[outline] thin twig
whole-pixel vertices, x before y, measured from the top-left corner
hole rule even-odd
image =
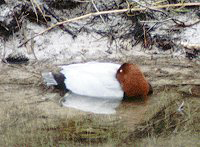
[[[100,12],[96,6],[94,2],[94,0],[91,0],[92,3],[94,7],[97,12]],[[106,23],[103,17],[102,16],[101,14],[100,17],[102,20],[105,25]]]
[[[38,60],[34,50],[34,40],[32,38],[30,45],[31,50],[36,60]],[[33,36],[33,32],[31,32],[31,36]]]
[[[127,12],[131,10],[133,12],[140,11],[144,11],[148,8],[135,8],[131,9],[125,8],[127,9],[119,9],[115,10],[103,11],[92,13],[86,14],[82,16],[77,17],[70,19],[64,20],[66,21],[59,22],[53,25],[41,32],[32,37],[24,42],[17,47],[20,47],[22,46],[32,39],[47,32],[52,29],[60,25],[67,23],[72,22],[86,18],[93,16],[95,16],[107,14],[118,13],[122,13]],[[158,9],[174,7],[187,6],[200,6],[200,3],[179,3],[177,4],[170,4],[158,6],[149,7],[149,9],[155,10]]]
[[[34,0],[34,4],[35,4],[39,11],[42,15],[45,21],[47,22],[45,15],[39,5],[36,0]],[[33,7],[34,7],[34,6],[33,5]]]
[[[33,7],[34,12],[36,16],[37,21],[38,23],[38,18],[37,11],[34,4],[33,0],[30,0]]]
[[[183,22],[176,19],[172,19],[174,23],[177,23],[175,24],[179,27],[190,27],[195,25],[199,23],[200,23],[200,20],[198,20],[195,22],[190,24],[186,24]]]
[[[139,21],[142,23],[162,23],[167,21],[172,20],[172,18],[168,18],[163,20],[159,20],[151,21],[152,20],[148,21]]]

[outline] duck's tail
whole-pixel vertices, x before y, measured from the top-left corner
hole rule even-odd
[[[58,84],[55,79],[52,73],[53,72],[43,72],[42,75],[44,83],[48,86],[53,86],[58,85]]]
[[[69,90],[66,88],[65,82],[64,82],[66,78],[65,77],[62,73],[55,74],[51,72],[43,72],[42,75],[44,83],[48,86],[53,86],[58,89],[63,90],[66,92]]]

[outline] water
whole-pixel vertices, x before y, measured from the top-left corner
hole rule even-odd
[[[112,114],[116,113],[116,111],[115,109],[120,105],[122,98],[115,99],[107,98],[100,98],[84,96],[71,93],[65,95],[64,98],[63,106],[73,108],[78,109],[82,111],[88,112],[92,112],[98,114]]]

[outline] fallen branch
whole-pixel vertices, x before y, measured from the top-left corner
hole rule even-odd
[[[194,6],[200,6],[200,3],[180,3],[176,4],[171,4],[155,6],[147,8],[134,8],[130,9],[126,8],[126,9],[115,10],[103,11],[97,12],[86,14],[82,16],[77,17],[70,19],[60,22],[57,23],[53,25],[41,32],[32,37],[24,42],[17,47],[21,47],[28,42],[33,39],[40,35],[41,35],[58,26],[66,23],[72,22],[86,18],[93,16],[97,16],[101,15],[99,16],[106,14],[118,13],[122,13],[130,11],[133,12],[140,11],[144,11],[148,9],[152,9],[153,10],[165,8],[176,7]]]

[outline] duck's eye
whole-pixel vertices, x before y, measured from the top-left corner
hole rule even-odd
[[[120,69],[119,72],[122,73],[123,71],[124,70]]]

